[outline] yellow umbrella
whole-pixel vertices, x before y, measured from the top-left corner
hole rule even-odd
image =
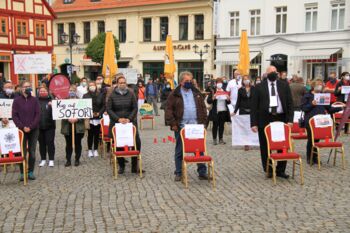
[[[102,73],[105,77],[104,81],[107,85],[111,85],[112,83],[112,78],[117,72],[118,68],[116,62],[116,57],[114,40],[112,32],[106,32],[105,46],[104,49],[104,57]]]
[[[174,74],[176,70],[174,59],[174,55],[173,48],[172,39],[170,35],[167,35],[166,42],[165,56],[164,69],[164,74],[167,79],[167,80],[171,85],[171,89],[174,89]]]
[[[249,75],[250,63],[250,59],[249,48],[247,32],[246,30],[242,30],[240,43],[239,58],[239,63],[237,67],[237,68],[243,76],[244,75]]]

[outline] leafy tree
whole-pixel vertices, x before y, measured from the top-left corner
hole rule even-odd
[[[105,43],[106,33],[101,33],[99,34],[91,40],[86,49],[86,51],[85,51],[87,56],[91,57],[92,61],[98,63],[103,64],[104,52],[104,47]],[[116,58],[119,59],[120,55],[119,44],[119,42],[113,34],[116,54]]]

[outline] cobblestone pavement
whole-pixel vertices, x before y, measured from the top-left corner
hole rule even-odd
[[[157,126],[155,130],[147,129],[141,130],[143,159],[146,172],[143,180],[130,172],[130,162],[127,166],[126,173],[113,180],[111,167],[108,160],[100,157],[91,159],[86,156],[86,136],[84,140],[84,154],[80,167],[65,168],[64,140],[57,130],[56,146],[57,148],[55,168],[35,168],[36,181],[30,181],[26,188],[18,181],[19,169],[11,169],[6,175],[0,172],[0,232],[350,232],[350,166],[342,171],[339,161],[336,167],[327,163],[328,154],[324,152],[322,170],[304,165],[305,171],[305,186],[300,186],[298,171],[294,180],[277,179],[277,186],[273,186],[272,181],[265,178],[261,168],[260,156],[257,150],[244,151],[240,148],[232,148],[229,144],[215,146],[211,144],[211,132],[208,136],[209,151],[216,161],[217,188],[214,192],[208,182],[198,180],[194,165],[189,168],[189,189],[185,189],[182,183],[174,183],[173,178],[174,164],[173,160],[174,144],[167,142],[163,144],[162,139],[172,135],[167,127],[163,126],[163,117],[157,117]],[[295,150],[303,154],[305,164],[305,143],[297,142]],[[346,150],[349,150],[349,136],[343,136],[340,140],[346,143]],[[225,134],[225,141],[230,142],[232,137]],[[291,175],[291,163],[286,170]],[[156,136],[159,144],[153,144]],[[348,151],[346,160],[350,161]],[[39,154],[37,153],[37,165],[39,160]]]

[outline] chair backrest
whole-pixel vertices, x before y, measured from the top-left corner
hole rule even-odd
[[[312,117],[309,121],[310,128],[311,130],[313,142],[315,140],[332,140],[332,142],[334,137],[333,134],[333,121],[332,123],[330,126],[324,127],[316,127],[315,118],[316,117]],[[334,121],[332,119],[330,120]]]
[[[273,150],[283,150],[287,151],[291,149],[291,140],[290,136],[291,134],[291,130],[288,124],[283,124],[284,128],[285,140],[281,141],[273,141],[272,138],[271,124],[270,124],[266,126],[264,132],[265,130],[265,135],[267,140],[268,150],[268,151]]]
[[[117,134],[115,126],[113,126],[112,131],[113,139],[114,143],[114,147],[118,150],[123,149],[125,151],[129,150],[130,146],[127,146],[117,147]],[[136,139],[136,128],[137,127],[133,126],[133,145],[131,150],[137,150]]]
[[[188,153],[195,153],[193,154],[197,155],[202,152],[205,154],[206,154],[206,129],[204,129],[204,138],[198,139],[191,139],[185,138],[185,128],[182,128],[180,132],[180,136],[182,141],[183,153],[183,154]]]
[[[104,125],[104,120],[103,117],[100,121],[100,126],[102,135],[105,137],[109,137],[109,125]]]
[[[307,131],[306,130],[305,128],[301,128],[299,127],[299,123],[293,123],[293,125],[291,131],[292,134],[303,134]]]

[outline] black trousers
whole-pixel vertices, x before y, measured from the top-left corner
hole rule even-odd
[[[217,139],[217,134],[219,130],[219,139],[222,139],[223,137],[224,129],[227,113],[227,111],[217,112],[217,121],[213,121],[212,132],[213,138],[214,140]]]
[[[29,154],[28,157],[28,172],[32,172],[34,171],[35,159],[36,146],[38,139],[39,133],[39,129],[33,129],[28,133],[24,133],[23,142],[23,147],[24,155],[27,155],[27,153]],[[20,164],[20,169],[22,175],[23,173],[23,166],[24,165]]]
[[[266,171],[266,167],[268,156],[267,141],[265,136],[264,129],[266,127],[258,127],[258,133],[260,146],[261,158],[262,166],[265,173]],[[277,164],[276,173],[284,173],[286,168],[287,162],[285,161],[279,161]],[[272,115],[269,116],[269,122],[282,121],[283,123],[285,119],[285,115],[283,114],[279,114],[274,116]],[[271,167],[271,160],[269,163]],[[269,170],[272,171],[272,169]]]
[[[49,160],[54,160],[55,150],[55,146],[54,142],[55,136],[55,128],[51,129],[40,129],[39,132],[39,149],[41,157],[41,160],[46,160],[46,154],[48,153]]]
[[[306,150],[307,154],[307,162],[309,163],[311,158],[312,148],[312,140],[311,129],[308,123],[306,128],[307,130],[307,135],[308,139],[307,140],[307,146]],[[314,154],[313,159],[314,162],[318,161],[317,158],[316,154]],[[315,142],[319,142],[321,140],[315,140]],[[314,150],[315,152],[317,151],[315,150]]]
[[[136,172],[137,170],[137,158],[135,157],[134,156],[131,160],[131,167],[132,171]],[[137,150],[140,151],[141,151],[141,142],[140,137],[138,131],[136,133],[136,142]],[[117,158],[118,163],[120,168],[123,169],[125,168],[125,159],[123,158]],[[123,150],[122,147],[121,150]]]
[[[100,129],[100,125],[95,126],[95,125],[90,124],[90,129],[88,131],[88,141],[87,139],[88,145],[88,149],[91,150],[92,150],[93,147],[95,151],[96,150],[98,149],[99,139]]]
[[[81,156],[82,150],[82,146],[81,142],[84,135],[83,133],[76,133],[75,136],[75,160],[79,160]],[[67,161],[71,161],[71,157],[73,152],[72,141],[72,135],[65,135],[66,146],[65,151],[66,149],[66,159]]]

